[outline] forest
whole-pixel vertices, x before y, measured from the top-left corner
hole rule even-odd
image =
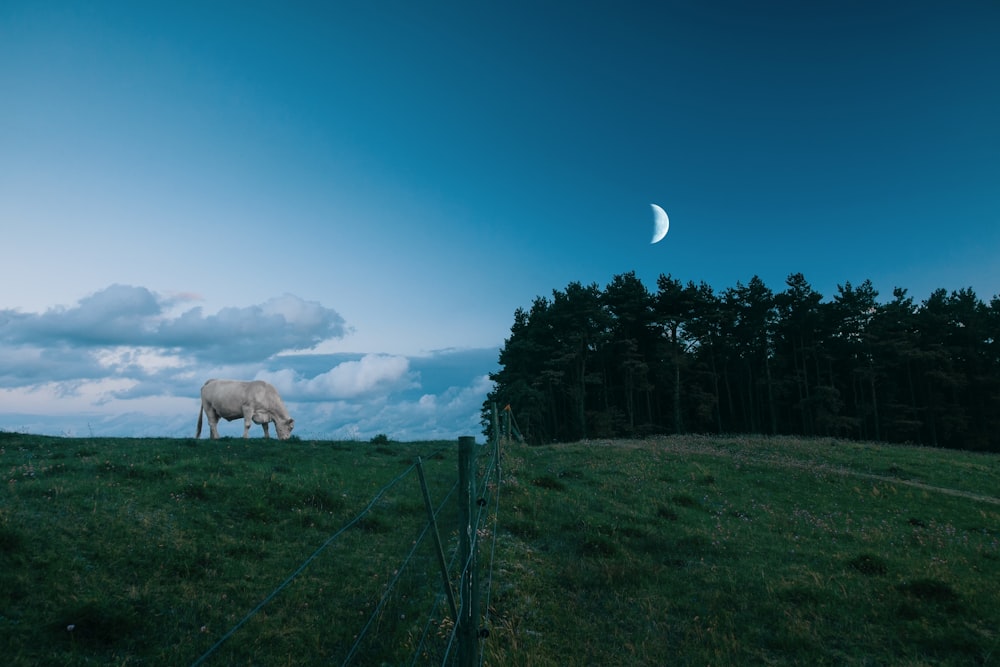
[[[499,356],[499,370],[490,375],[496,386],[483,404],[484,424],[492,424],[494,405],[511,410],[519,434],[531,443],[686,433],[740,433],[818,436],[1000,452],[1000,296],[985,304],[970,288],[949,293],[940,288],[920,303],[897,287],[889,300],[882,300],[870,281],[840,285],[830,300],[815,290],[800,272],[787,277],[783,291],[774,292],[758,277],[718,292],[705,283],[683,282],[661,273],[653,293],[631,272],[618,275],[604,288],[574,282],[548,297],[536,297],[529,310],[519,308]]]

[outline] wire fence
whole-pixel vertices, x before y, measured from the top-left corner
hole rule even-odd
[[[469,612],[472,602],[466,588],[457,584],[470,577],[479,582],[481,572],[487,573],[474,593],[486,600],[485,613],[475,620],[475,662],[482,665],[482,655],[477,642],[489,634],[489,601],[493,583],[501,483],[500,440],[495,439],[488,447],[478,447],[473,466],[476,510],[465,529],[456,523],[449,525],[448,558],[444,557],[439,530],[440,516],[453,517],[461,492],[458,480],[436,500],[431,497],[424,482],[420,458],[380,488],[361,511],[333,533],[277,586],[192,663],[192,667],[209,663],[213,658],[226,665],[223,647],[239,632],[249,633],[254,629],[245,627],[253,620],[266,615],[269,605],[312,566],[317,569],[323,553],[346,542],[345,549],[365,549],[365,542],[350,537],[362,533],[367,525],[386,526],[372,518],[372,513],[392,493],[409,498],[416,493],[402,489],[401,484],[419,474],[427,511],[423,521],[407,526],[414,531],[409,549],[393,562],[391,554],[380,554],[393,564],[377,599],[368,601],[357,613],[359,622],[350,647],[337,649],[337,654],[315,655],[312,659],[345,666],[357,664],[439,664],[443,665],[471,664],[456,651],[463,641],[459,636],[459,619]],[[463,559],[458,537],[463,530],[467,530],[473,547]],[[476,556],[484,538],[489,538],[489,555],[482,565]],[[442,454],[451,448],[443,448],[427,456],[432,460],[447,460]],[[435,545],[445,572],[433,557]],[[330,651],[329,647],[318,641],[317,651]],[[390,526],[379,530],[404,530],[403,526]],[[346,603],[356,602],[351,595],[344,595]],[[326,582],[336,591],[338,582]],[[453,589],[460,591],[453,600]]]

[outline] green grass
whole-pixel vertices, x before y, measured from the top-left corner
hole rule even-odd
[[[506,534],[492,611],[494,631],[485,646],[488,665],[665,665],[749,664],[806,665],[1000,665],[1000,457],[950,451],[815,440],[681,437],[639,442],[602,442],[509,450],[500,524]]]
[[[488,588],[489,638],[482,642],[486,665],[700,665],[709,664],[1000,665],[1000,456],[822,440],[676,437],[638,442],[595,442],[530,448],[514,444],[504,448],[493,585]],[[67,439],[0,433],[0,654],[9,665],[189,665],[202,655],[421,454],[434,502],[439,504],[456,479],[455,443],[349,443],[251,440]],[[416,477],[411,474],[385,495],[362,522],[345,532],[207,660],[206,665],[340,665],[427,518]],[[428,653],[417,664],[438,664],[450,625],[444,605],[435,601],[439,581],[430,544],[422,544],[352,664],[408,664],[426,628]],[[440,516],[445,550],[450,553],[457,539],[453,502]],[[491,532],[479,558],[488,567]]]
[[[439,502],[455,483],[455,443],[379,444],[249,440],[65,439],[0,433],[0,468],[5,486],[0,504],[0,652],[6,665],[190,665],[282,583],[331,536],[358,515],[383,487],[422,456],[433,502]],[[417,476],[411,473],[384,495],[365,518],[325,549],[308,567],[204,663],[210,665],[259,664],[263,665],[340,664],[427,519]],[[429,544],[418,554],[419,562],[396,587],[390,610],[378,620],[355,665],[374,658],[392,663],[409,658],[434,602],[439,574],[426,565],[433,562]],[[455,509],[442,510],[442,538],[447,544],[457,529]],[[447,458],[433,453],[448,446]]]

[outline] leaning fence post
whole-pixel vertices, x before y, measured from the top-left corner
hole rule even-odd
[[[421,457],[417,456],[415,462],[427,512],[430,524],[432,528],[437,558],[452,618],[456,623],[458,620],[457,607],[449,578],[447,565],[445,559],[432,503],[423,470]]]
[[[461,604],[459,622],[457,630],[459,663],[460,667],[470,667],[475,664],[478,652],[478,572],[475,543],[475,527],[473,523],[473,503],[476,495],[474,467],[475,455],[475,437],[462,435],[459,439],[459,535],[460,561],[463,567],[461,585]]]

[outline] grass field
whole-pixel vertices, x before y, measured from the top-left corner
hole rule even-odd
[[[484,663],[494,665],[989,665],[1000,661],[1000,456],[817,439],[675,437],[642,441],[503,448],[494,560],[491,528],[483,533],[484,595]],[[443,503],[456,478],[455,443],[347,443],[249,440],[67,439],[0,433],[0,465],[5,487],[0,505],[0,653],[10,665],[190,665],[202,656],[421,455],[434,503]],[[427,519],[416,476],[410,474],[384,494],[365,517],[325,549],[204,661],[209,665],[340,665],[353,647],[357,652],[352,664],[439,664],[450,625],[430,544],[419,547],[408,567],[400,566]],[[442,504],[441,535],[446,551],[453,551],[457,533],[453,504]],[[375,616],[371,635],[355,648],[355,638],[394,579],[390,603]]]
[[[509,455],[507,492],[499,524],[511,533],[506,560],[508,589],[497,603],[501,640],[486,649],[494,664],[707,665],[745,664],[860,665],[998,664],[1000,656],[1000,498],[1000,457],[936,450],[840,442],[747,438],[718,439],[689,437],[640,442],[594,443],[515,450]]]

